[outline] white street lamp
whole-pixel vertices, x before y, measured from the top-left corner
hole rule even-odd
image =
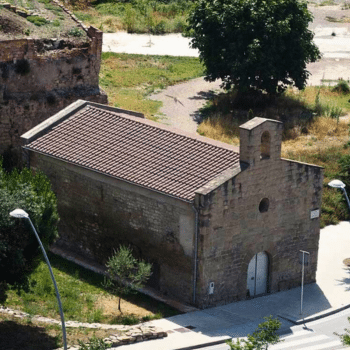
[[[20,209],[15,209],[14,211],[10,212],[10,216],[14,217],[15,218],[23,218],[28,219],[38,241],[46,261],[48,266],[53,283],[55,288],[59,309],[61,319],[62,327],[63,338],[64,350],[67,350],[67,345],[66,332],[65,323],[62,306],[60,296],[55,279],[53,273],[50,263],[44,248],[35,228],[28,214],[24,210]]]
[[[347,186],[341,181],[336,179],[331,181],[328,184],[329,186],[334,188],[341,189],[343,192],[346,198],[349,208],[350,210],[350,203],[345,187]]]
[[[300,312],[301,316],[303,312],[303,303],[304,281],[304,277],[305,259],[305,254],[310,255],[310,253],[306,251],[300,250],[300,251],[302,254],[302,274],[301,291],[301,299]]]

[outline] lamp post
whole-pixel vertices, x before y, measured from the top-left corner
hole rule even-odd
[[[67,350],[67,345],[66,332],[65,323],[60,296],[55,279],[53,273],[50,263],[44,248],[35,228],[28,214],[24,210],[20,209],[15,209],[14,211],[10,212],[10,216],[17,218],[23,218],[28,219],[29,222],[33,230],[38,241],[44,256],[49,269],[52,280],[55,288],[59,309],[61,319],[62,327],[63,338],[64,350]]]
[[[310,253],[306,251],[300,250],[300,251],[302,254],[302,274],[301,291],[301,300],[300,311],[300,315],[302,315],[303,311],[303,299],[304,281],[304,276],[305,258],[305,254],[310,255]]]
[[[328,184],[330,187],[337,188],[342,190],[346,198],[349,208],[350,210],[350,203],[345,187],[346,187],[344,183],[341,181],[336,179],[331,181]]]

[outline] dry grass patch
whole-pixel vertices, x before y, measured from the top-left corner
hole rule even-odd
[[[276,119],[283,122],[284,126],[282,149],[282,157],[324,167],[324,177],[321,214],[321,227],[331,224],[336,224],[340,221],[348,219],[348,211],[347,204],[341,192],[328,187],[327,183],[333,179],[338,178],[345,182],[350,178],[350,148],[349,135],[350,89],[345,81],[339,81],[336,87],[308,87],[302,91],[291,89],[275,99],[269,98],[265,95],[253,93],[237,99],[234,93],[221,94],[215,97],[203,110],[204,121],[199,125],[198,132],[202,135],[221,141],[235,145],[239,144],[239,125],[256,116],[265,118]]]
[[[231,116],[227,116],[220,118],[216,118],[214,116],[206,119],[198,126],[197,132],[201,135],[223,142],[235,145],[239,145],[239,126],[235,120]]]
[[[307,134],[303,134],[299,128],[295,127],[295,129],[290,131],[290,135],[294,132],[295,137],[291,139],[285,140],[282,144],[282,156],[287,158],[288,154],[295,153],[295,154],[307,152],[314,153],[327,148],[336,147],[342,147],[349,139],[349,129],[348,122],[344,120],[338,122],[334,119],[323,117],[318,117],[309,126]]]

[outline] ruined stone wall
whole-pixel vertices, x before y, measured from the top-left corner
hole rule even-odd
[[[301,285],[301,266],[299,262],[299,249],[310,252],[310,263],[305,269],[305,283],[315,282],[319,234],[319,218],[311,218],[311,211],[320,209],[323,173],[322,168],[292,161],[280,159],[280,149],[282,126],[269,122],[253,130],[241,132],[241,158],[245,159],[234,171],[237,175],[225,179],[212,191],[199,190],[197,196],[197,204],[200,208],[199,258],[201,262],[199,267],[197,292],[199,306],[205,307],[247,298],[247,271],[249,262],[258,252],[265,252],[268,257],[268,292],[274,292]],[[261,157],[260,141],[262,133],[268,129],[271,136],[270,157]],[[214,293],[209,295],[209,282],[214,282]],[[263,207],[262,202],[264,198],[268,199],[268,206]]]
[[[19,136],[79,98],[100,103],[107,103],[107,97],[99,88],[99,75],[102,44],[102,32],[90,27],[88,31],[89,41],[77,47],[68,42],[61,40],[47,40],[43,41],[30,39],[0,41],[0,154],[12,147],[17,148],[20,144]]]
[[[46,156],[30,151],[30,167],[35,170],[40,169],[49,177],[58,200],[58,210],[60,218],[59,231],[60,237],[57,244],[64,249],[69,250],[83,257],[92,258],[103,265],[120,244],[131,245],[139,256],[153,263],[154,268],[151,285],[164,293],[187,302],[191,302],[192,292],[192,282],[193,244],[195,225],[195,219],[191,204],[89,170]]]

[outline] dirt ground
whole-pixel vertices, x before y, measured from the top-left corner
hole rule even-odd
[[[83,42],[87,40],[87,35],[83,30],[79,29],[79,36],[70,35],[72,29],[77,27],[77,23],[58,6],[51,7],[56,9],[56,13],[45,8],[45,4],[37,2],[38,6],[36,10],[36,13],[47,20],[47,24],[38,26],[30,22],[26,19],[15,13],[2,7],[0,1],[0,40],[5,40],[25,38],[41,39],[62,38],[69,39],[78,43]]]
[[[97,307],[102,309],[105,316],[112,317],[116,317],[121,315],[118,309],[118,297],[114,296],[107,297],[103,296],[99,298],[96,304]],[[124,315],[134,315],[140,318],[153,314],[148,310],[142,307],[122,299],[121,302],[121,309]]]

